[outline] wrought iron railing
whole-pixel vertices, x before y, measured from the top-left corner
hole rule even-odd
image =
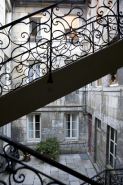
[[[123,38],[123,15],[119,8],[119,0],[115,1],[107,1],[103,0],[101,5],[90,3],[93,2],[99,2],[97,1],[88,1],[83,9],[79,3],[78,5],[76,0],[75,4],[69,4],[68,0],[67,10],[60,5],[64,3],[64,1],[61,1],[53,5],[26,16],[4,26],[1,25],[0,30],[0,75],[0,95],[10,92],[19,88],[45,75],[49,75],[49,83],[53,82],[51,73],[55,70],[57,70],[65,65],[78,60],[87,55],[95,52],[109,45],[118,40]],[[4,54],[7,50],[11,50],[9,58],[5,61]],[[87,17],[87,11],[94,16],[89,15],[90,18]]]
[[[34,167],[27,165],[24,161],[25,157],[21,158],[20,159],[17,150],[22,151],[25,155],[30,154],[38,159],[43,161],[65,172],[66,172],[79,179],[90,184],[98,185],[100,183],[98,183],[91,179],[67,167],[43,155],[42,155],[34,150],[27,147],[7,137],[0,134],[0,139],[8,143],[3,149],[3,153],[0,153],[0,175],[0,183],[4,185],[6,185],[6,182],[4,182],[2,177],[3,173],[8,172],[9,180],[9,185],[13,185],[10,183],[14,182],[19,183],[23,183],[23,185],[26,178],[26,176],[24,175],[22,170],[24,169],[28,171],[29,170],[35,173],[39,179],[40,180],[40,184],[42,185],[44,184],[42,178],[42,176],[48,178],[50,182],[47,184],[57,184],[64,185],[66,184],[52,177],[47,174],[43,173],[43,172],[36,169],[35,170],[35,165]],[[7,152],[9,147],[10,147],[14,148],[16,155],[12,155],[12,154]],[[14,164],[19,164],[19,166]],[[18,173],[20,171],[23,173]],[[3,160],[3,164],[2,162]],[[6,164],[8,165],[5,165]]]
[[[120,169],[107,169],[102,171],[96,175],[91,178],[92,179],[99,183],[99,184],[106,185],[123,185],[123,168],[118,168]],[[88,185],[90,184],[85,182],[80,185]]]

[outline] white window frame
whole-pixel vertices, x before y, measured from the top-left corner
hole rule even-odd
[[[40,141],[41,139],[41,114],[40,113],[38,114],[39,113],[33,114],[34,113],[27,115],[27,140],[30,141]],[[35,138],[35,115],[39,115],[40,119],[40,138]],[[33,138],[29,138],[29,115],[33,115]]]
[[[3,126],[3,134],[8,137],[11,137],[11,123],[9,123]],[[5,132],[6,130],[6,134]]]
[[[79,133],[78,135],[79,132],[79,129],[78,124],[79,126],[78,122],[79,124],[79,117],[77,113],[67,113],[65,115],[65,139],[68,140],[78,140]],[[77,137],[72,137],[72,115],[75,114],[76,114],[77,118]],[[66,116],[69,114],[70,114],[70,137],[66,137]]]
[[[108,153],[108,155],[109,153],[108,158],[110,162],[111,163],[111,161],[110,154],[113,158],[113,164],[111,164],[113,166],[111,167],[115,167],[115,165],[116,155],[115,157],[117,144],[115,141],[117,141],[117,137],[116,139],[117,135],[117,131],[113,128],[109,126],[109,139],[108,137],[109,141],[108,139],[109,145],[108,151],[109,149]],[[114,140],[111,139],[111,129],[115,130],[114,131]],[[111,153],[111,141],[113,144],[113,153]]]
[[[3,133],[6,136],[11,138],[11,123],[9,123],[3,126]],[[3,146],[7,145],[8,143],[4,141],[3,143]],[[5,150],[7,151],[7,150],[9,146],[6,147]],[[6,131],[7,131],[7,132]],[[5,132],[6,132],[6,133]]]

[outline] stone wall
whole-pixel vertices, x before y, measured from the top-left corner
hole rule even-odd
[[[71,94],[61,98],[42,108],[41,108],[34,112],[32,113],[36,114],[36,113],[41,115],[41,140],[45,140],[48,137],[57,137],[60,142],[60,152],[63,153],[84,153],[88,151],[88,115],[84,115],[82,111],[82,92],[78,90],[76,93],[76,91],[72,93]],[[32,141],[28,140],[27,135],[27,116],[23,117],[12,122],[12,138],[34,149],[36,145],[39,141],[33,140],[35,141]],[[77,114],[78,118],[78,138],[76,139],[69,139],[71,140],[65,138],[65,118],[66,114],[74,114],[72,113]]]
[[[108,152],[107,133],[107,129],[108,125],[113,128],[117,131],[117,139],[116,162],[116,166],[118,167],[123,165],[123,161],[122,152],[123,150],[122,145],[123,139],[122,135],[123,115],[123,106],[122,108],[123,102],[123,84],[122,80],[123,72],[123,68],[121,68],[117,70],[117,72],[119,85],[110,85],[110,75],[108,75],[102,78],[102,86],[100,87],[96,86],[97,82],[93,82],[93,86],[88,89],[88,112],[93,115],[92,116],[92,136],[91,145],[92,147],[90,156],[94,163],[95,161],[96,163],[96,129],[95,120],[96,118],[100,120],[101,120],[101,133],[100,137],[101,141],[100,146],[100,162],[99,166],[101,170],[105,168],[105,166],[108,162],[107,157],[108,159],[107,150]]]

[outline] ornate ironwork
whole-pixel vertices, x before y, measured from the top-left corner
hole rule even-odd
[[[123,168],[118,168],[120,169],[110,169],[104,170],[91,178],[92,179],[99,183],[99,184],[104,185],[122,185],[123,183]],[[85,182],[80,185],[88,185],[90,184]]]
[[[49,183],[46,184],[48,185],[53,184],[64,185],[66,184],[38,170],[31,166],[27,165],[24,161],[24,160],[26,157],[27,153],[30,154],[38,159],[43,161],[62,170],[63,171],[67,172],[67,173],[72,175],[93,185],[93,184],[98,185],[98,183],[79,173],[53,160],[31,149],[7,137],[0,134],[0,139],[8,143],[3,149],[3,153],[0,153],[0,157],[1,157],[0,161],[2,164],[2,160],[6,165],[0,165],[0,172],[1,174],[0,179],[0,183],[6,185],[7,185],[6,182],[3,181],[2,177],[2,173],[8,172],[9,178],[9,185],[12,185],[12,181],[18,183],[24,183],[24,182],[26,178],[25,174],[23,173],[23,169],[29,170],[35,173],[39,179],[41,185],[45,184],[45,182],[43,182],[42,176],[47,178],[49,179]],[[7,151],[9,147],[13,147],[16,148],[16,151],[19,150],[25,154],[25,157],[21,158],[18,158],[18,154],[17,156],[10,155]],[[16,163],[20,165],[12,165]]]
[[[60,7],[60,4],[65,2],[61,1],[53,5],[31,14],[6,25],[0,27],[0,48],[1,52],[0,59],[0,95],[10,92],[19,88],[45,75],[49,75],[48,83],[52,83],[52,72],[62,67],[71,62],[76,61],[89,54],[96,52],[101,49],[109,45],[114,42],[115,38],[119,39],[118,40],[123,38],[123,15],[119,8],[119,0],[115,4],[111,1],[107,1],[103,0],[100,5],[95,3],[99,1],[88,1],[85,8],[81,7],[76,0],[75,4],[68,4],[66,11],[64,13],[64,8]],[[7,50],[11,50],[9,58],[5,61],[3,53]],[[93,15],[88,18],[86,11]],[[72,19],[67,16],[74,15]]]

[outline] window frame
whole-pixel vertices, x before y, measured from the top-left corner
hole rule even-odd
[[[115,167],[116,163],[116,157],[117,143],[117,130],[116,130],[108,125],[108,130],[109,134],[108,141],[108,160],[110,161],[110,165],[113,167]],[[111,135],[112,131],[111,129],[115,130],[114,131],[114,140],[111,139]],[[111,151],[111,141],[113,144],[113,154]],[[113,164],[111,164],[111,161],[110,154],[113,158]]]
[[[3,126],[3,134],[8,137],[11,137],[11,123],[9,123]],[[5,132],[5,127],[7,132],[6,134]]]
[[[37,41],[41,39],[42,39],[41,32],[41,24],[42,14],[37,14],[39,15],[33,16],[30,18],[30,22],[33,21],[33,22],[29,24],[29,28],[30,40],[31,42],[35,42],[35,39]],[[36,25],[33,29],[32,26],[33,28],[32,24],[34,24],[34,21]],[[35,29],[36,33],[35,35],[32,34]],[[34,19],[36,20],[33,20]]]
[[[78,140],[79,134],[79,115],[77,113],[66,113],[65,116],[65,139],[68,140]],[[77,126],[76,131],[77,129],[76,133],[77,131],[77,136],[76,137],[72,137],[72,115],[75,114],[77,117],[76,122],[77,120]],[[66,119],[68,114],[70,114],[70,137],[66,137],[66,121],[67,123]]]
[[[101,78],[97,80],[97,86],[102,86],[102,78]],[[100,84],[99,82],[100,79]]]
[[[39,113],[40,114],[36,113],[30,113],[32,114],[28,114],[27,117],[27,140],[30,141],[40,141],[41,139],[41,114]],[[34,122],[35,118],[36,115],[39,115],[40,120],[39,125],[40,123],[40,131],[39,129],[40,133],[40,137],[38,138],[35,137],[35,130],[36,132],[35,127],[35,120]],[[29,138],[29,115],[33,115],[33,138]]]
[[[114,82],[111,80],[111,76],[112,76],[110,73],[110,86],[117,85],[118,85],[118,82],[117,73],[115,74],[116,80],[116,82]]]

